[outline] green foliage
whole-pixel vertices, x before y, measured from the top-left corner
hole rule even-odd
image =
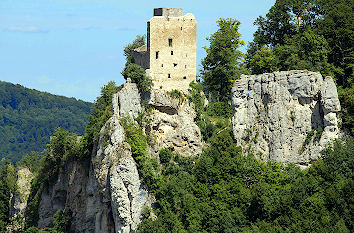
[[[5,82],[0,82],[0,159],[4,157],[8,158],[14,163],[20,160],[26,154],[32,151],[41,152],[49,142],[49,138],[54,132],[56,128],[61,127],[72,132],[82,135],[88,122],[88,116],[93,104],[79,100],[55,95],[26,88],[20,85],[16,85]]]
[[[231,118],[233,115],[233,111],[230,104],[229,104],[225,102],[210,102],[206,108],[206,114],[211,117],[216,117]]]
[[[253,74],[258,74],[272,71],[298,69],[305,69],[313,71],[318,71],[325,75],[330,75],[334,78],[338,87],[342,110],[341,115],[344,128],[348,129],[350,134],[354,135],[353,125],[354,125],[353,101],[354,77],[353,69],[354,65],[354,48],[353,44],[354,26],[354,21],[353,0],[301,0],[295,1],[281,0],[277,0],[265,17],[259,16],[255,22],[258,28],[254,35],[253,41],[249,44],[246,58],[247,66]]]
[[[205,99],[205,97],[203,93],[203,88],[201,83],[191,82],[189,85],[188,93],[189,91],[188,97],[187,97],[189,102],[194,104],[194,108],[196,112],[197,115],[196,120],[200,120],[202,112],[204,111]]]
[[[131,43],[129,44],[124,47],[124,55],[126,58],[126,66],[131,63],[135,63],[134,59],[131,54],[133,50],[140,47],[144,45],[146,45],[146,36],[144,35],[137,35],[135,40]]]
[[[38,219],[38,211],[41,194],[44,188],[51,185],[55,182],[60,171],[64,166],[67,161],[75,159],[80,157],[81,149],[81,144],[78,140],[78,137],[74,134],[69,133],[63,129],[59,128],[51,138],[46,150],[46,156],[42,159],[36,176],[32,181],[31,186],[31,192],[28,199],[26,211],[25,215],[26,217],[26,228],[37,225]]]
[[[112,100],[113,96],[117,91],[119,87],[117,87],[114,81],[110,81],[107,85],[104,85],[101,89],[101,96],[97,98],[96,102],[94,104],[93,110],[89,118],[89,122],[85,130],[84,136],[82,140],[82,147],[83,151],[79,155],[85,158],[89,158],[93,148],[94,144],[98,143],[99,135],[100,130],[106,122],[112,115]]]
[[[173,156],[173,154],[170,148],[165,148],[161,149],[159,153],[160,163],[164,165],[168,164],[171,160]]]
[[[143,220],[139,226],[137,232],[284,232],[349,232],[353,227],[352,217],[353,211],[353,191],[354,141],[351,137],[344,141],[336,141],[333,146],[323,151],[323,157],[307,170],[300,170],[297,166],[290,164],[286,166],[280,163],[270,161],[266,163],[258,161],[251,155],[242,155],[240,147],[235,146],[230,131],[222,131],[210,140],[210,147],[205,149],[199,158],[184,158],[178,155],[173,155],[169,162],[162,167],[160,182],[154,193],[157,201],[153,211],[157,215],[156,219],[148,218]],[[171,153],[164,149],[162,153]]]
[[[183,103],[185,99],[184,96],[184,95],[181,91],[174,89],[172,90],[167,92],[168,95],[172,98],[179,99],[180,103]]]
[[[322,136],[323,130],[321,126],[319,126],[316,130],[315,138],[316,140],[320,140],[321,136]]]
[[[9,210],[10,190],[10,186],[8,178],[8,169],[10,164],[8,160],[2,159],[0,163],[0,230],[1,232],[5,232],[7,224],[9,223]]]
[[[219,101],[228,101],[233,83],[241,74],[246,72],[243,62],[245,56],[239,49],[244,43],[240,38],[240,34],[238,31],[240,22],[234,19],[228,18],[226,19],[220,18],[217,22],[219,29],[209,37],[207,39],[210,43],[209,47],[203,47],[206,51],[207,55],[202,61],[202,68],[201,73],[207,90],[212,97]]]
[[[277,66],[276,57],[272,49],[271,49],[266,46],[264,46],[257,50],[256,50],[253,56],[249,61],[248,67],[251,69],[254,74],[268,73],[278,70]]]
[[[341,111],[340,115],[342,119],[342,126],[347,129],[348,129],[350,134],[354,137],[354,83],[351,88],[347,88],[343,89],[342,87],[338,88],[338,93],[341,104],[342,111]]]
[[[127,65],[121,73],[125,79],[130,78],[132,82],[136,83],[140,92],[146,92],[150,91],[153,86],[153,84],[152,79],[148,76],[146,74],[145,70],[140,66],[136,64],[132,63],[128,65]]]
[[[53,225],[52,229],[53,233],[65,233],[69,232],[70,225],[70,221],[71,217],[70,216],[66,216],[62,210],[59,210],[54,214],[53,219]]]
[[[132,82],[136,83],[138,87],[140,92],[146,92],[150,91],[153,85],[152,79],[148,76],[146,74],[145,70],[141,67],[135,63],[134,59],[131,54],[133,50],[140,47],[144,45],[146,45],[146,36],[144,35],[137,35],[136,39],[131,43],[124,47],[124,55],[126,58],[126,63],[124,68],[122,72],[121,73],[125,79],[129,78],[133,81]]]
[[[227,130],[231,130],[231,123],[230,119],[233,115],[233,111],[231,107],[228,103],[224,102],[210,102],[205,109],[205,97],[203,93],[203,89],[202,84],[193,82],[190,84],[189,93],[187,98],[189,102],[194,104],[194,108],[196,112],[196,116],[195,121],[200,128],[203,140],[207,142],[214,134],[218,134],[220,131]]]
[[[304,144],[304,146],[308,145],[311,141],[315,133],[315,130],[311,130],[308,132],[307,133],[305,140],[303,144]]]
[[[42,158],[43,160],[43,155],[37,152],[32,152],[28,154],[27,154],[18,162],[16,164],[17,167],[27,167],[32,173],[36,173],[39,170],[40,166],[40,162]]]
[[[26,230],[26,233],[38,233],[41,232],[37,229],[39,228],[37,228],[33,226],[29,228]]]
[[[134,123],[129,117],[125,117],[120,120],[125,132],[126,140],[129,144],[131,148],[132,155],[135,160],[137,164],[138,169],[140,178],[143,184],[152,192],[159,183],[159,174],[158,176],[159,169],[158,162],[156,158],[151,158],[147,156],[147,138],[139,124]]]

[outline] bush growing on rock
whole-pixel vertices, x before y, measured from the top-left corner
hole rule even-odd
[[[146,74],[145,70],[137,64],[132,63],[125,67],[124,69],[121,73],[125,79],[126,79],[130,78],[132,82],[136,83],[138,87],[140,92],[146,92],[150,91],[153,85],[152,79],[148,76]]]

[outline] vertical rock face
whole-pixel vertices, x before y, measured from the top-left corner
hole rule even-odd
[[[40,202],[38,227],[43,228],[51,225],[53,216],[57,210],[64,210],[64,214],[71,215],[71,227],[74,232],[111,233],[117,232],[128,233],[135,231],[141,219],[144,208],[152,205],[152,198],[140,182],[138,170],[129,145],[125,140],[124,129],[120,123],[120,118],[129,117],[135,120],[143,109],[141,105],[141,98],[137,86],[128,80],[120,91],[113,96],[112,103],[113,115],[101,129],[98,143],[93,152],[89,164],[78,161],[67,162],[62,168],[54,185],[45,187],[42,193]],[[170,147],[185,156],[200,154],[202,148],[201,135],[198,126],[193,122],[195,115],[193,108],[186,101],[182,102],[178,99],[172,98],[164,91],[155,91],[144,97],[145,102],[154,109],[149,118],[151,122],[151,133],[156,136],[155,144],[149,148],[149,156],[156,156],[161,148]]]
[[[141,220],[141,214],[143,209],[151,204],[148,193],[141,184],[137,168],[134,160],[132,156],[129,144],[125,142],[124,130],[120,123],[120,117],[127,117],[136,118],[141,109],[140,100],[140,96],[136,84],[128,82],[124,86],[119,93],[115,94],[112,99],[113,115],[106,123],[100,132],[100,136],[98,144],[96,148],[92,153],[89,170],[83,162],[68,162],[62,169],[54,185],[45,187],[41,195],[41,199],[39,209],[39,216],[38,227],[43,228],[51,225],[53,216],[57,210],[64,210],[66,214],[71,215],[71,227],[74,232],[84,232],[107,233],[121,232],[126,233],[134,231]]]
[[[118,95],[118,99],[114,100],[114,101],[118,100],[119,104],[119,111],[120,116],[125,117],[129,117],[133,119],[137,118],[138,114],[138,113],[142,111],[141,104],[141,98],[137,87],[135,83],[131,83],[131,82],[130,78],[128,78],[122,89],[119,91]]]
[[[267,74],[246,76],[242,75],[240,80],[236,81],[232,89],[232,104],[235,113],[232,120],[233,124],[233,132],[237,143],[252,151],[259,159],[280,161],[286,163],[293,163],[301,165],[307,165],[318,158],[320,152],[327,142],[338,137],[338,123],[337,114],[340,110],[340,105],[335,84],[330,77],[322,78],[321,74],[307,71],[290,71],[286,72],[276,72]]]
[[[199,127],[195,124],[194,119],[196,116],[194,109],[186,100],[170,97],[166,91],[160,90],[154,90],[144,97],[145,101],[154,109],[150,117],[151,123],[151,133],[156,136],[156,141],[152,147],[150,152],[156,155],[159,151],[161,149],[166,147],[171,148],[176,152],[185,156],[196,156],[202,152],[202,148],[203,146],[201,133]]]
[[[27,205],[27,200],[30,194],[31,182],[33,178],[33,173],[27,168],[20,168],[17,172],[17,179],[16,183],[17,189],[17,193],[13,194],[11,194],[10,203],[10,217],[14,217],[18,215],[24,216],[24,212]]]

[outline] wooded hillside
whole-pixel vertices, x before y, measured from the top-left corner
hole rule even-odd
[[[49,143],[49,137],[52,135],[56,128],[61,127],[71,132],[82,135],[87,124],[90,111],[92,104],[77,99],[54,95],[36,90],[26,88],[22,86],[0,81],[0,159],[5,157],[14,162],[19,161],[23,155],[32,151],[36,151],[40,152],[44,150],[47,143]]]

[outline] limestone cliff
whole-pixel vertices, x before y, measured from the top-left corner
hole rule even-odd
[[[277,72],[250,76],[242,75],[240,79],[234,83],[232,90],[232,105],[234,110],[233,123],[233,131],[236,141],[245,148],[253,151],[256,157],[263,160],[271,160],[302,165],[309,165],[313,161],[317,159],[321,150],[325,146],[327,142],[338,137],[338,123],[337,114],[340,110],[340,105],[335,84],[330,77],[323,78],[319,73],[304,71],[291,71],[287,72]]]
[[[148,107],[153,108],[152,113],[148,116],[152,126],[150,134],[154,135],[155,141],[154,145],[149,147],[149,156],[157,157],[160,149],[166,147],[174,148],[178,152],[185,156],[196,155],[201,152],[202,147],[200,130],[197,125],[193,122],[195,114],[194,110],[186,101],[182,103],[179,99],[171,98],[165,91],[155,91],[142,98],[136,85],[128,80],[121,90],[112,97],[112,116],[101,129],[99,141],[92,154],[88,164],[72,161],[67,163],[62,169],[54,185],[45,188],[42,193],[39,210],[39,218],[38,227],[42,228],[50,226],[53,216],[57,210],[64,210],[65,214],[72,216],[71,221],[73,232],[125,232],[133,232],[141,220],[144,208],[151,205],[153,199],[140,181],[138,170],[129,145],[125,140],[125,132],[119,120],[123,117],[129,117],[135,121],[141,112]]]
[[[51,225],[53,216],[57,210],[64,210],[64,214],[71,216],[71,227],[74,232],[93,232],[97,233],[134,232],[142,218],[142,211],[153,203],[153,198],[141,183],[138,170],[129,145],[126,141],[124,129],[121,123],[121,118],[128,117],[138,122],[142,112],[149,122],[144,131],[153,136],[153,142],[148,147],[148,156],[158,158],[159,151],[163,148],[168,147],[184,156],[196,156],[201,153],[203,145],[200,129],[194,122],[196,114],[193,107],[183,96],[172,97],[171,93],[158,89],[141,96],[136,85],[128,80],[118,93],[114,94],[112,101],[112,116],[100,130],[99,140],[93,151],[90,159],[85,163],[77,161],[69,161],[62,167],[54,184],[44,188],[40,197],[38,227],[43,228]],[[331,140],[338,136],[338,124],[337,113],[340,109],[336,88],[333,80],[329,77],[324,78],[318,73],[303,71],[291,71],[249,76],[242,75],[240,80],[236,81],[232,90],[232,105],[234,109],[233,130],[236,141],[246,150],[253,151],[256,157],[263,160],[270,160],[307,165],[318,158],[320,150]]]
[[[24,212],[26,207],[28,198],[30,193],[31,183],[31,182],[33,178],[33,174],[28,168],[20,167],[17,172],[17,178],[16,182],[17,192],[13,194],[11,194],[10,203],[10,217],[16,217],[17,215],[24,216]]]

